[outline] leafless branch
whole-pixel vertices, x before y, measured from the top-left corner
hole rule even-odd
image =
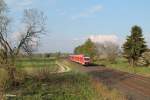
[[[32,52],[32,48],[31,43],[33,39],[33,38],[37,38],[41,37],[38,35],[44,34],[46,32],[45,28],[45,24],[46,18],[43,13],[44,12],[40,12],[35,9],[27,9],[29,10],[25,10],[24,13],[23,23],[24,25],[23,35],[21,37],[19,45],[18,45],[16,54],[18,54],[21,48],[26,52],[28,52],[26,53]]]

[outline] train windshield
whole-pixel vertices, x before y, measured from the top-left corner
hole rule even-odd
[[[85,57],[84,60],[90,60],[90,57]]]

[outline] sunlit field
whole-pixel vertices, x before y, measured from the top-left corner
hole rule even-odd
[[[104,65],[106,67],[116,69],[122,71],[129,72],[130,73],[134,73],[146,76],[150,76],[150,66],[144,66],[146,67],[142,66],[143,67],[139,66],[135,67],[134,68],[129,65],[126,59],[122,58],[117,58],[117,60],[116,61],[112,63],[106,60],[100,60],[94,63],[101,65]]]
[[[56,63],[56,59],[54,58],[44,58],[36,57],[38,58],[33,57],[35,58],[20,58],[20,59],[16,61],[16,64],[17,68],[31,67],[52,67],[56,65],[55,61]]]

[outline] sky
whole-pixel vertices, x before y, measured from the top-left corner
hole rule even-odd
[[[124,42],[128,34],[129,35],[130,35],[130,31],[132,26],[136,25],[140,26],[143,30],[143,34],[146,39],[147,45],[149,45],[150,47],[150,8],[149,3],[150,5],[150,0],[5,0],[8,6],[9,10],[9,14],[12,18],[14,23],[13,33],[17,33],[18,29],[19,23],[22,17],[24,9],[35,8],[39,10],[44,12],[44,13],[47,17],[47,34],[41,37],[40,44],[38,51],[41,52],[73,52],[73,49],[77,46],[83,43],[87,38],[91,38],[94,42],[98,42],[109,41],[117,43],[120,45]]]

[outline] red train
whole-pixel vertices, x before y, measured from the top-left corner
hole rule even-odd
[[[82,55],[70,55],[69,58],[70,60],[78,63],[84,65],[89,65],[91,62],[90,57],[85,57],[85,56],[81,54]]]

